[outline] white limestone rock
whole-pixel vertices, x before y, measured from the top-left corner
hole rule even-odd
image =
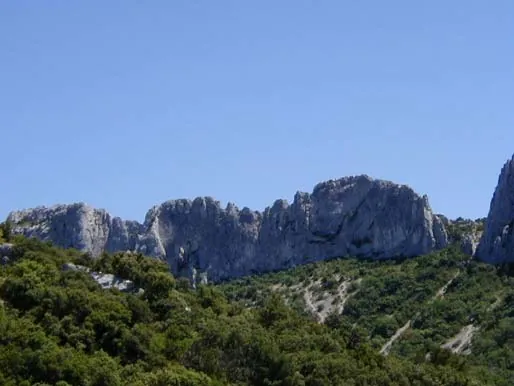
[[[141,290],[135,287],[133,282],[130,280],[125,280],[115,275],[106,273],[92,271],[88,268],[84,266],[78,265],[71,263],[67,263],[62,266],[62,271],[80,271],[84,272],[89,273],[92,278],[104,289],[108,289],[115,288],[122,292],[132,292],[137,293]]]
[[[514,155],[503,167],[499,176],[498,183],[491,201],[489,213],[485,224],[485,228],[477,252],[477,256],[482,260],[492,263],[510,262],[514,261]]]
[[[443,221],[432,213],[426,196],[421,197],[407,186],[363,176],[356,176],[319,183],[311,194],[298,192],[291,203],[280,199],[261,213],[246,208],[240,209],[230,203],[224,208],[212,197],[202,197],[191,200],[172,200],[154,207],[148,212],[142,225],[135,222],[126,222],[83,204],[76,204],[14,212],[8,217],[14,226],[14,232],[51,241],[60,246],[77,248],[98,255],[103,251],[135,251],[166,260],[175,274],[215,281],[251,274],[289,268],[303,263],[338,257],[352,256],[382,259],[401,256],[408,257],[422,255],[448,246],[448,238]]]
[[[66,248],[74,248],[89,252],[96,257],[104,251],[112,252],[128,249],[132,250],[136,248],[137,240],[141,225],[136,222],[123,221],[117,217],[113,217],[104,210],[93,208],[83,202],[69,205],[57,205],[49,208],[44,207],[12,212],[6,220],[13,224],[13,233],[20,233],[28,237],[35,237],[44,241],[50,241],[59,246]]]
[[[470,256],[475,256],[477,250],[479,245],[482,234],[482,232],[478,231],[474,232],[464,235],[461,241],[460,245],[462,252]]]

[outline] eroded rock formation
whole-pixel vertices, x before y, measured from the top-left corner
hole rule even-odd
[[[448,238],[442,220],[432,213],[427,197],[417,195],[410,187],[364,176],[356,176],[319,183],[311,194],[297,192],[292,203],[280,199],[260,213],[246,208],[240,209],[230,203],[223,209],[217,200],[209,197],[168,201],[151,209],[147,214],[143,223],[124,221],[105,212],[83,204],[63,205],[47,208],[43,207],[11,213],[8,218],[14,225],[14,232],[51,241],[60,246],[77,248],[97,255],[104,251],[136,251],[167,260],[174,273],[185,274],[198,280],[218,280],[286,268],[309,262],[337,257],[353,256],[382,259],[400,256],[409,257],[425,254],[447,246]]]
[[[483,260],[492,263],[509,262],[514,261],[514,157],[503,166],[499,177],[498,183],[491,201],[489,213],[485,224],[485,228],[477,252],[477,256]]]

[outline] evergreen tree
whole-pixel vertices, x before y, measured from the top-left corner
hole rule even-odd
[[[7,242],[11,241],[12,233],[12,225],[9,221],[3,222],[5,223],[0,224],[0,228],[2,232],[2,238]]]

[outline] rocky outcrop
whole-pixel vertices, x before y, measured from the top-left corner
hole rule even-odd
[[[421,255],[447,246],[448,238],[442,220],[433,215],[426,196],[420,197],[409,187],[382,180],[374,180],[366,175],[332,180],[318,184],[311,194],[298,192],[291,203],[280,199],[261,213],[246,208],[240,209],[229,203],[224,209],[214,198],[206,197],[190,200],[172,200],[155,207],[148,212],[142,225],[112,217],[104,211],[91,208],[84,204],[41,208],[12,213],[8,218],[14,225],[14,232],[49,240],[60,246],[77,248],[97,255],[103,251],[130,250],[165,259],[170,265],[173,272],[187,275],[198,280],[219,280],[250,274],[289,268],[298,264],[338,257],[352,256],[382,259],[401,256],[406,257]]]
[[[478,247],[483,231],[485,219],[479,219],[473,220],[460,217],[454,220],[450,220],[441,215],[437,215],[442,221],[448,234],[448,239],[451,244],[459,245],[462,252],[470,256],[474,256]]]
[[[460,247],[463,253],[464,253],[470,256],[474,256],[475,255],[479,245],[482,234],[482,231],[478,231],[476,232],[469,233],[464,235],[460,243]]]
[[[472,339],[474,335],[479,329],[479,327],[470,324],[463,327],[460,332],[445,343],[441,347],[450,351],[455,354],[469,355],[471,352]]]
[[[514,261],[514,157],[506,163],[502,169],[498,181],[498,183],[491,201],[489,213],[486,220],[484,232],[477,251],[477,256],[482,260],[492,263],[509,262]]]
[[[109,289],[114,288],[122,292],[135,293],[141,293],[142,289],[137,288],[131,280],[125,280],[115,275],[106,273],[92,271],[87,267],[71,263],[67,263],[62,266],[62,271],[81,271],[89,274],[92,278],[95,281],[104,289]]]
[[[67,205],[59,205],[49,208],[43,207],[13,212],[6,219],[13,224],[13,232],[23,234],[28,237],[34,237],[47,241],[51,241],[64,248],[74,248],[89,252],[95,256],[105,251],[135,250],[138,236],[142,231],[141,225],[133,221],[123,221],[117,217],[113,217],[104,210],[96,209],[82,203]]]

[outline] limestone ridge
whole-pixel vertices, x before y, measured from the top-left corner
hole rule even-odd
[[[167,260],[174,273],[187,275],[198,280],[207,278],[211,281],[288,268],[309,262],[337,257],[352,256],[382,259],[401,256],[410,257],[421,255],[448,246],[448,237],[442,220],[433,214],[426,196],[420,197],[410,187],[364,176],[357,176],[328,181],[316,185],[312,193],[297,192],[292,203],[280,199],[261,213],[247,208],[240,209],[230,202],[224,209],[214,198],[202,197],[191,200],[171,200],[152,208],[147,214],[143,224],[125,221],[111,216],[103,210],[94,209],[84,204],[63,205],[50,208],[43,207],[11,213],[7,219],[13,223],[15,232],[51,241],[60,246],[77,248],[97,255],[104,251],[135,251]]]
[[[104,210],[96,209],[82,203],[67,205],[57,205],[49,208],[44,207],[12,212],[7,218],[14,226],[13,231],[27,236],[51,241],[57,245],[66,248],[74,248],[89,252],[95,256],[104,251],[134,250],[137,244],[138,234],[142,232],[142,227],[139,223],[131,221],[124,221],[117,217],[113,217]]]
[[[477,252],[477,256],[481,259],[488,262],[494,263],[514,261],[514,155],[503,167],[499,176],[498,183],[491,201],[489,213],[485,224],[485,228]]]

